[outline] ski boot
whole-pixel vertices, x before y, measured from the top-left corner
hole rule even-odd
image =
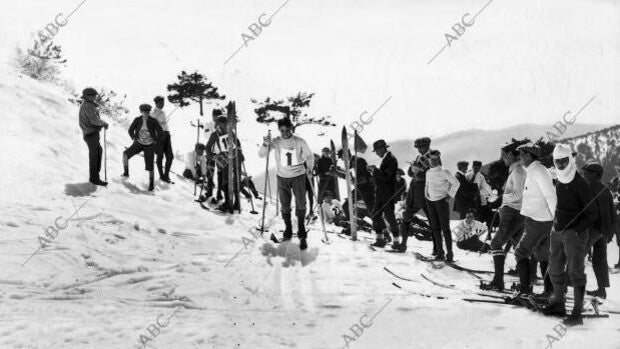
[[[434,260],[437,261],[445,261],[446,258],[445,257],[443,253],[439,253],[435,256]]]
[[[582,315],[584,294],[585,294],[585,285],[580,286],[574,286],[574,305],[571,314],[562,322],[567,326],[583,325]]]
[[[558,301],[551,300],[548,306],[544,307],[542,310],[543,315],[558,317],[565,317],[566,315],[566,309],[565,302],[564,300]]]
[[[480,279],[480,283],[479,287],[481,290],[494,291],[502,292],[504,289],[504,283],[494,279],[494,280],[491,281],[486,283]]]
[[[300,239],[300,250],[302,251],[307,249],[308,247],[307,243],[305,238],[301,238],[303,239]]]
[[[100,179],[94,179],[96,180],[92,180],[89,182],[95,185],[102,186],[107,186],[108,184],[107,182],[103,181]]]
[[[446,255],[446,262],[451,263],[455,262],[454,261],[453,251],[452,253],[452,251],[448,251]]]
[[[285,228],[282,240],[281,239],[282,242],[291,240],[293,235],[292,228],[291,215],[290,213],[284,214],[283,212],[282,217],[282,218],[285,224]]]
[[[586,294],[590,296],[606,299],[606,292],[605,288],[599,288],[599,289],[592,291],[586,291]]]
[[[127,177],[127,178],[129,177],[129,173],[128,166],[124,166],[124,171],[122,175],[123,177]]]
[[[373,244],[369,245],[373,247],[384,248],[387,244],[387,243],[385,239],[383,238],[382,234],[379,234],[377,237],[376,241]]]

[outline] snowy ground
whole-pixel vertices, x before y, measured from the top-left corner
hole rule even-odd
[[[149,336],[148,348],[343,348],[348,335],[350,348],[545,348],[559,320],[543,317],[524,309],[490,304],[469,304],[460,299],[475,296],[478,280],[472,275],[449,268],[436,269],[412,256],[369,251],[365,235],[355,243],[330,234],[331,245],[321,244],[318,224],[309,236],[310,249],[300,255],[296,240],[283,251],[251,236],[247,229],[256,225],[257,216],[246,214],[228,218],[200,209],[193,201],[191,185],[178,179],[175,185],[158,185],[154,194],[146,192],[146,177],[140,156],[132,159],[130,180],[120,180],[120,152],[128,144],[125,127],[112,126],[108,135],[108,188],[95,190],[87,182],[87,152],[77,127],[77,108],[67,103],[63,93],[28,79],[7,75],[0,78],[0,104],[4,111],[0,137],[1,187],[0,246],[0,313],[0,348],[136,348],[141,336]],[[552,346],[556,348],[620,348],[620,315],[613,315],[608,319],[586,320],[584,326],[571,329]],[[464,266],[491,271],[491,257],[456,251],[455,259]],[[39,246],[37,237],[56,222],[68,224],[51,244],[28,259]],[[620,274],[611,275],[611,288],[604,308],[620,310]],[[408,250],[429,254],[431,244],[411,239]],[[425,280],[420,274],[439,282],[455,285],[455,289],[442,288]],[[619,259],[616,244],[610,244],[610,262]],[[385,272],[384,266],[411,281],[403,281]],[[268,206],[267,221],[274,217],[274,205]],[[446,299],[429,298],[420,294],[440,295]],[[284,255],[265,257],[261,251]],[[276,218],[271,229],[277,230],[280,222]],[[78,210],[69,223],[64,220]],[[589,281],[595,278],[588,267]],[[510,258],[507,267],[515,266]],[[155,328],[157,322],[166,326]]]

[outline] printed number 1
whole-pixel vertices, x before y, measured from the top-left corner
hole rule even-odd
[[[287,166],[291,166],[292,164],[292,153],[288,152],[286,153],[287,161]]]

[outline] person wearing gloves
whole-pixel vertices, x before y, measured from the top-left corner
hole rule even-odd
[[[550,258],[549,272],[553,286],[553,293],[548,306],[543,309],[543,314],[562,317],[566,316],[565,297],[565,290],[567,282],[567,277],[573,288],[574,294],[574,304],[572,312],[563,322],[568,326],[582,324],[583,301],[585,292],[586,278],[584,268],[586,249],[589,238],[588,230],[597,220],[597,209],[591,191],[583,177],[577,171],[577,166],[570,147],[564,144],[557,144],[552,153],[558,181],[556,185],[557,205],[554,224],[550,237]]]
[[[609,272],[607,258],[607,243],[613,239],[614,231],[614,226],[618,220],[612,194],[609,188],[601,182],[604,170],[600,163],[590,161],[583,166],[583,175],[591,190],[592,195],[595,199],[598,212],[598,218],[589,230],[590,235],[586,251],[593,250],[592,255],[592,264],[598,287],[595,291],[586,291],[586,294],[606,299],[606,288],[610,287],[609,280]]]
[[[440,153],[438,150],[432,150],[429,155],[430,163],[431,168],[426,172],[425,195],[428,204],[429,220],[434,237],[435,249],[437,253],[435,260],[445,260],[449,262],[453,262],[452,240],[452,235],[450,227],[450,212],[449,203],[450,197],[454,198],[461,183],[447,170],[442,168],[441,164]],[[444,255],[443,244],[444,238],[447,254]],[[443,231],[443,240],[441,235]]]
[[[461,249],[474,252],[485,253],[490,249],[490,246],[484,242],[480,241],[479,236],[488,233],[488,227],[482,222],[475,220],[476,210],[472,208],[466,214],[465,219],[461,220],[457,226],[452,231],[457,242],[457,247]]]
[[[142,104],[139,108],[141,115],[134,119],[128,130],[129,135],[133,141],[133,144],[123,152],[123,158],[124,172],[122,176],[129,177],[129,159],[140,152],[144,152],[145,170],[149,172],[149,184],[148,191],[154,191],[154,156],[157,144],[163,136],[163,132],[158,121],[151,117],[150,114],[152,107],[148,104]]]
[[[96,90],[92,88],[85,88],[82,94],[83,102],[80,107],[79,112],[79,125],[82,131],[84,140],[87,145],[89,154],[89,182],[96,185],[107,186],[107,182],[101,180],[99,173],[101,169],[102,154],[103,152],[100,142],[100,129],[108,129],[108,123],[100,119],[99,111],[97,110],[98,104],[94,101],[98,94]]]
[[[314,167],[314,156],[305,140],[292,132],[293,127],[290,118],[286,117],[277,121],[280,136],[272,139],[270,135],[266,136],[259,151],[259,157],[263,158],[268,156],[268,151],[274,150],[277,167],[277,179],[278,193],[281,205],[281,212],[285,225],[283,240],[292,240],[291,206],[292,195],[295,196],[296,213],[298,228],[298,236],[300,240],[300,249],[303,250],[307,249],[307,232],[305,228],[306,193],[306,178],[308,174]]]
[[[520,212],[524,219],[524,231],[515,249],[516,266],[520,281],[520,294],[531,294],[531,281],[530,258],[532,254],[540,264],[541,273],[544,277],[544,296],[550,296],[553,290],[550,278],[547,272],[549,256],[549,237],[552,228],[557,202],[557,197],[550,173],[544,165],[538,160],[541,155],[541,148],[531,142],[518,147],[521,164],[525,168],[526,176],[523,192],[522,204]]]

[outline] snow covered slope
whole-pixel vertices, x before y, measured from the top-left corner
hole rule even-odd
[[[408,253],[404,255],[370,251],[365,245],[371,237],[362,233],[358,243],[329,234],[331,245],[322,244],[318,225],[311,228],[308,251],[300,254],[297,242],[277,247],[249,233],[259,218],[248,214],[225,217],[201,209],[193,202],[192,185],[178,178],[176,185],[158,185],[153,195],[145,190],[147,181],[140,156],[131,160],[131,178],[125,182],[119,178],[121,153],[128,140],[124,125],[113,125],[108,132],[108,188],[94,188],[87,184],[87,153],[77,125],[77,108],[67,102],[63,91],[25,78],[6,74],[0,77],[0,110],[4,120],[0,133],[1,192],[0,215],[0,348],[136,348],[140,339],[152,348],[344,348],[403,348],[491,348],[502,342],[502,348],[544,348],[558,321],[519,308],[489,304],[469,304],[460,298],[477,297],[477,277],[446,267],[437,269]],[[570,330],[552,346],[556,348],[620,348],[620,317],[614,315],[608,320],[585,320],[585,326]],[[459,264],[477,269],[491,270],[491,257],[457,251],[455,257]],[[605,308],[620,308],[619,274],[614,275]],[[47,226],[63,227],[50,245],[31,256],[40,247],[37,237],[43,235]],[[431,249],[429,242],[410,241],[409,250],[428,254]],[[267,207],[267,220],[273,232],[279,229],[273,204]],[[385,271],[385,267],[412,281],[400,280]],[[617,249],[610,244],[610,261],[618,258]],[[452,286],[437,286],[420,275],[436,282]],[[510,257],[507,266],[515,266]]]

